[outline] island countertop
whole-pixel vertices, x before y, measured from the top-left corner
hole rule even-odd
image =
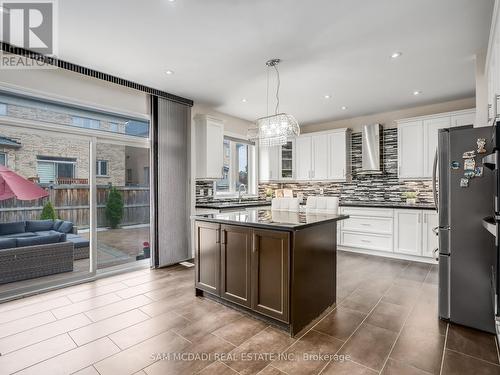
[[[321,224],[347,219],[348,215],[330,214],[313,214],[302,212],[274,211],[267,209],[256,209],[252,210],[245,210],[233,212],[227,212],[199,215],[195,215],[191,218],[195,220],[223,224],[229,224],[275,230],[294,231]]]

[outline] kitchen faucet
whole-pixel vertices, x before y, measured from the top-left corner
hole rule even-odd
[[[245,189],[245,193],[247,192],[245,184],[240,184],[238,188],[238,203],[241,203],[242,194],[241,193],[241,188],[243,187]]]

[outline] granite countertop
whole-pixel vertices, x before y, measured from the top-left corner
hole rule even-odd
[[[293,231],[330,222],[334,222],[348,218],[346,215],[328,214],[307,214],[303,212],[272,211],[268,209],[259,210],[258,208],[254,210],[202,215],[194,215],[192,218],[196,220],[210,222],[225,224],[230,224],[267,229]]]
[[[408,204],[404,202],[372,202],[374,201],[368,202],[364,202],[353,201],[349,202],[341,202],[340,205],[342,207],[356,207],[379,208],[388,208],[399,209],[397,208],[406,209],[418,209],[431,210],[435,210],[436,208],[434,204],[424,203]]]
[[[418,203],[411,205],[404,202],[392,202],[388,201],[382,202],[371,201],[367,202],[359,201],[349,201],[345,202],[341,202],[339,207],[356,207],[379,208],[423,209],[426,210],[435,210],[436,208],[434,204],[424,203]],[[264,200],[260,200],[258,201],[242,201],[240,204],[236,201],[228,201],[204,203],[200,203],[196,204],[196,208],[220,209],[245,208],[249,207],[270,206],[272,202]]]
[[[240,204],[238,201],[225,201],[217,202],[197,203],[195,207],[197,208],[220,209],[246,207],[271,206],[271,202],[264,200],[257,200],[247,201],[243,200]]]

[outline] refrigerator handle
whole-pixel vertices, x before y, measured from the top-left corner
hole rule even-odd
[[[434,157],[433,165],[432,180],[432,188],[433,196],[436,207],[436,212],[439,212],[438,196],[437,191],[436,185],[437,183],[437,175],[438,155],[438,150],[436,149]]]

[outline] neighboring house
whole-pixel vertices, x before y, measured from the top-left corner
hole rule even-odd
[[[41,131],[35,132],[22,128],[2,124],[0,131],[0,164],[5,165],[25,177],[43,184],[88,184],[89,174],[89,145],[87,141],[78,138],[54,137],[54,133]],[[123,186],[127,185],[142,186],[149,186],[149,151],[145,149],[139,149],[105,143],[97,143],[96,149],[97,153],[96,177],[98,185],[108,185]],[[130,128],[131,135],[147,136],[144,130],[144,124],[136,121],[124,122],[94,119],[70,113],[57,112],[49,106],[33,107],[18,105],[10,103],[4,104],[0,103],[0,116],[5,115],[12,117],[56,123],[71,126],[128,134]]]

